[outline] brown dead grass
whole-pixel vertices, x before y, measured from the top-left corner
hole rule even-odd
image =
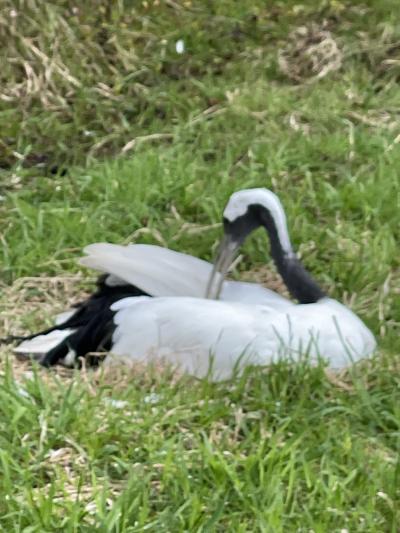
[[[18,279],[11,285],[0,286],[1,299],[0,304],[1,313],[0,320],[0,338],[8,334],[19,335],[26,334],[26,323],[37,323],[38,327],[43,328],[51,324],[50,320],[52,316],[68,309],[87,295],[83,289],[84,278],[81,274],[73,276],[39,277],[23,277]]]
[[[0,287],[1,292],[0,305],[0,339],[10,335],[24,335],[36,329],[43,329],[51,325],[51,317],[65,310],[85,296],[82,286],[83,276],[58,276],[56,277],[24,277],[17,280],[13,284],[8,286],[4,285]],[[12,373],[18,382],[29,376],[35,363],[29,360],[16,358],[13,354],[11,344],[0,344],[0,372],[5,372],[5,365],[10,365]],[[74,371],[62,367],[58,367],[53,371],[63,379],[72,377]],[[49,374],[43,371],[44,376]]]
[[[282,279],[276,270],[272,269],[267,265],[260,265],[244,272],[243,272],[241,276],[243,281],[255,282],[269,289],[274,291],[283,296],[290,299],[290,295]]]
[[[82,275],[74,276],[40,277],[28,277],[20,278],[10,286],[2,286],[0,302],[0,339],[10,335],[23,335],[52,325],[52,317],[57,314],[70,308],[74,304],[85,298],[89,294],[82,288],[88,282],[94,282],[95,278],[91,279],[84,279]],[[168,374],[169,381],[173,384],[183,376],[177,371],[173,370],[162,362],[154,362],[150,370],[147,365],[138,363],[134,365],[110,366],[105,370],[101,367],[97,369],[87,369],[83,361],[83,368],[79,371],[57,365],[49,370],[41,369],[41,376],[48,386],[55,386],[60,379],[67,382],[77,379],[83,381],[91,394],[96,395],[96,389],[99,384],[122,389],[133,379],[145,390],[150,390]],[[33,369],[37,367],[37,363],[22,357],[16,357],[13,353],[13,344],[0,344],[0,374],[4,374],[6,366],[10,367],[13,376],[18,383],[22,383],[27,379],[31,378]]]
[[[323,78],[332,72],[341,69],[343,58],[343,54],[337,41],[331,32],[323,26],[319,26],[313,23],[307,26],[302,26],[293,31],[290,35],[286,44],[278,53],[278,64],[281,72],[293,81],[300,84],[313,82]]]

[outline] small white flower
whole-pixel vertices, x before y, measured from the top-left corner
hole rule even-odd
[[[389,506],[393,507],[393,502],[389,495],[382,491],[379,491],[376,493],[377,497],[378,497],[386,501]]]
[[[175,44],[176,52],[179,54],[183,54],[185,50],[185,45],[183,40],[181,39],[179,39]]]
[[[28,399],[32,399],[30,395],[26,390],[26,389],[20,386],[17,387],[17,388],[19,395],[23,397]]]
[[[104,402],[105,404],[115,408],[118,409],[122,409],[129,405],[127,401],[120,400],[116,400],[111,398],[104,398]]]
[[[148,404],[153,404],[158,403],[158,402],[160,399],[160,395],[154,392],[149,394],[144,397],[144,402]]]

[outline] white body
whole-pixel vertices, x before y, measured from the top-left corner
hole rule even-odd
[[[112,354],[107,357],[106,363],[123,360],[127,362],[146,361],[161,359],[196,377],[210,375],[213,380],[228,379],[235,369],[239,370],[246,365],[267,365],[285,357],[295,361],[306,354],[313,363],[321,358],[326,360],[331,368],[339,369],[371,354],[375,347],[375,340],[372,334],[355,314],[336,301],[327,298],[315,304],[294,305],[284,311],[277,311],[273,307],[188,298],[156,298],[141,297],[124,299],[114,304],[116,329],[113,336]]]

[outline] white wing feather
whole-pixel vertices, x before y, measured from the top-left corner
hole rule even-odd
[[[205,290],[204,280],[207,280],[210,270],[209,263],[193,257],[161,247],[149,245],[137,245],[123,246],[106,243],[96,243],[85,247],[84,252],[89,255],[81,259],[81,264],[113,275],[140,288],[152,296],[187,296],[200,297],[204,296]]]
[[[76,331],[73,329],[66,329],[64,330],[55,330],[44,335],[40,335],[32,339],[26,340],[13,349],[13,352],[20,355],[31,355],[39,358],[55,347],[69,335]]]
[[[84,252],[89,255],[80,259],[80,264],[110,274],[110,282],[114,283],[116,278],[135,285],[150,295],[158,297],[181,296],[203,298],[205,294],[207,283],[212,270],[212,265],[208,262],[192,256],[154,245],[137,244],[126,246],[104,243],[96,243],[85,247]],[[234,301],[252,304],[269,305],[277,309],[281,309],[294,305],[292,302],[276,293],[257,284],[232,281],[224,281],[221,299],[225,301]]]

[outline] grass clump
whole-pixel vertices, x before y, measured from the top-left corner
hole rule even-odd
[[[40,371],[18,386],[7,368],[2,387],[2,415],[11,421],[7,441],[3,440],[2,521],[5,527],[17,524],[21,531],[30,526],[39,531],[61,528],[86,531],[91,529],[133,531],[216,530],[306,531],[311,528],[318,531],[347,529],[359,531],[390,530],[397,522],[398,485],[396,475],[398,436],[398,380],[386,360],[378,366],[363,367],[362,373],[331,384],[322,369],[278,364],[269,372],[248,372],[233,384],[214,385],[173,377],[167,372],[110,375],[92,374],[89,378],[76,375],[43,378]],[[376,372],[380,375],[380,383],[374,383]]]

